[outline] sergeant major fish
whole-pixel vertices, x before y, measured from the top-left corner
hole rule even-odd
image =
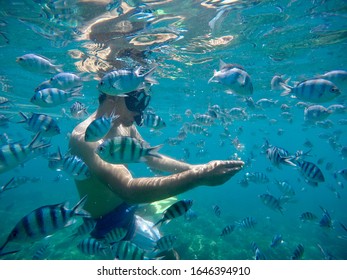
[[[299,169],[301,173],[305,178],[307,182],[308,183],[314,186],[317,186],[319,182],[320,183],[325,181],[324,175],[318,166],[311,162],[306,161],[302,160],[298,160],[297,163],[299,167]]]
[[[154,227],[160,224],[166,223],[173,219],[183,215],[192,207],[193,202],[194,201],[185,199],[176,202],[170,206],[164,211],[162,219],[161,219],[156,223],[152,226]]]
[[[259,197],[264,204],[265,205],[270,208],[276,211],[279,211],[282,215],[283,213],[283,208],[281,204],[282,204],[280,199],[278,199],[273,196],[269,194],[266,193],[259,196]]]
[[[304,248],[302,244],[298,244],[298,245],[295,249],[291,258],[293,260],[298,260],[302,258],[304,252]]]
[[[251,79],[249,75],[241,66],[233,64],[227,64],[220,59],[220,71],[214,70],[214,75],[209,79],[208,83],[213,82],[221,83],[229,88],[233,93],[238,94],[244,96],[249,96],[253,94],[253,87]]]
[[[285,84],[281,84],[285,91],[280,95],[284,96],[290,94],[295,95],[298,99],[309,102],[316,103],[320,103],[327,102],[332,100],[341,94],[340,90],[331,82],[327,80],[321,79],[310,79],[312,80],[307,80],[299,83],[293,87]]]
[[[110,247],[102,242],[92,237],[86,237],[79,242],[77,246],[80,251],[85,254],[90,255],[107,255],[107,251],[110,252]]]
[[[159,240],[157,240],[154,250],[153,248],[154,251],[158,250],[160,251],[164,251],[172,249],[174,244],[177,239],[175,235],[171,234],[161,237]]]
[[[14,168],[19,165],[23,163],[30,158],[31,155],[34,155],[34,151],[37,150],[43,149],[50,146],[50,144],[45,143],[40,140],[40,133],[37,133],[30,143],[26,145],[19,143],[11,143],[0,146],[0,174]]]
[[[55,107],[55,106],[63,104],[69,101],[72,97],[81,96],[83,96],[76,89],[67,91],[62,90],[55,88],[46,88],[35,93],[30,100],[30,102],[41,107]]]
[[[120,115],[114,115],[114,113],[111,113],[111,115],[107,117],[105,115],[95,119],[89,124],[86,130],[85,135],[85,141],[88,142],[93,142],[97,141],[101,139],[108,133],[111,128],[112,124],[119,116]]]
[[[23,120],[18,122],[19,123],[26,123],[30,131],[37,133],[37,132],[41,132],[41,135],[44,136],[51,137],[60,134],[60,129],[56,121],[51,117],[45,114],[42,114],[32,113],[30,117],[27,117],[24,113],[20,112],[18,113],[22,116]]]
[[[40,84],[35,90],[35,92],[47,88],[57,88],[62,90],[75,89],[81,89],[82,87],[82,79],[78,75],[71,73],[66,72],[62,72],[57,74],[50,79]]]
[[[65,203],[43,206],[36,209],[22,218],[16,225],[11,232],[7,238],[5,242],[0,248],[0,255],[4,248],[9,242],[13,241],[17,242],[22,241],[34,241],[42,238],[52,234],[61,229],[71,224],[72,219],[76,216],[87,218],[91,218],[90,217],[89,213],[82,209],[86,201],[87,197],[85,195],[72,209],[68,209]]]
[[[144,88],[146,83],[157,84],[159,83],[153,78],[151,76],[156,68],[154,67],[144,74],[140,74],[141,66],[134,71],[124,70],[117,70],[107,73],[101,80],[98,85],[98,89],[102,92],[109,95],[114,96],[127,96],[127,93]]]
[[[76,180],[84,180],[89,179],[91,175],[88,167],[82,159],[77,156],[73,155],[68,155],[70,156],[65,156],[62,161],[62,169]]]
[[[22,56],[17,58],[16,61],[19,65],[23,67],[23,68],[32,72],[41,73],[53,73],[60,72],[62,71],[61,67],[63,66],[61,65],[54,65],[51,60],[43,56],[34,54],[26,54]]]
[[[96,152],[100,158],[107,162],[115,164],[119,164],[139,162],[145,160],[145,156],[162,157],[157,152],[163,145],[159,145],[154,147],[145,147],[140,141],[135,138],[124,136],[117,136],[112,138],[105,141],[97,147]]]

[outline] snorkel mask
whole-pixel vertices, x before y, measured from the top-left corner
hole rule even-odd
[[[125,97],[125,103],[128,110],[130,111],[139,113],[139,115],[135,116],[134,119],[136,123],[138,126],[142,126],[143,122],[143,112],[149,104],[151,97],[145,90],[142,89],[138,91],[133,91],[127,94],[128,96]]]

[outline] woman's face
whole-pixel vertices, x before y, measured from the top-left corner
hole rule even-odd
[[[118,120],[123,126],[127,127],[132,126],[135,120],[134,118],[139,115],[140,115],[140,113],[131,111],[128,110],[125,103],[125,99],[124,98],[120,98],[119,102],[117,104],[116,116],[118,113],[119,117]]]

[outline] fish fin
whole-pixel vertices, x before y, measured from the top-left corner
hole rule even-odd
[[[246,82],[246,76],[244,75],[239,75],[237,79],[237,82],[242,86],[244,86]]]
[[[286,158],[282,158],[284,162],[285,163],[294,167],[298,166],[290,160],[295,159],[292,157],[284,157]]]
[[[112,87],[116,89],[121,90],[122,88],[119,83],[119,80],[118,80],[112,84]],[[125,96],[127,96],[126,94]]]
[[[281,96],[285,96],[292,92],[293,87],[290,86],[284,83],[280,83],[280,85],[285,91],[281,93]]]
[[[143,75],[146,82],[153,84],[159,84],[159,83],[156,79],[155,80],[152,76],[154,72],[157,67],[156,65],[155,67],[154,67],[144,74]]]
[[[215,82],[219,82],[215,80],[214,81],[215,75],[217,72],[217,70],[214,70],[214,74],[213,75],[208,81],[208,83]]]
[[[58,64],[60,65],[54,65],[54,68],[56,72],[63,72],[62,66],[63,67],[65,65],[61,64]]]
[[[72,210],[73,214],[73,215],[80,216],[86,218],[91,218],[91,216],[88,212],[83,209],[82,209],[84,205],[85,204],[87,199],[87,195],[86,195],[74,206]]]
[[[159,149],[164,145],[162,144],[152,147],[148,148],[146,155],[149,156],[157,157],[158,158],[162,158],[162,156],[158,153]]]
[[[23,112],[19,112],[20,115],[23,119],[17,122],[18,123],[24,123],[28,121],[28,118]]]
[[[222,69],[228,64],[226,63],[225,63],[221,58],[219,61],[219,68]]]
[[[162,225],[165,220],[164,219],[163,217],[162,219],[161,219],[152,226],[153,228],[159,225],[159,224]]]

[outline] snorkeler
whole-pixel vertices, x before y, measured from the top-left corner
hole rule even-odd
[[[70,140],[70,146],[71,154],[79,156],[89,168],[91,176],[85,180],[75,180],[80,197],[88,196],[84,209],[89,212],[96,222],[96,226],[91,233],[91,237],[102,238],[115,227],[122,227],[128,230],[125,240],[130,240],[141,248],[147,251],[152,251],[155,246],[155,242],[161,237],[157,228],[153,227],[153,223],[145,220],[135,214],[137,204],[148,203],[172,197],[199,186],[216,186],[225,183],[241,169],[244,163],[240,161],[221,160],[213,161],[205,164],[193,165],[176,160],[155,152],[155,156],[149,154],[144,156],[146,164],[151,168],[171,173],[170,176],[133,178],[125,163],[110,163],[99,156],[98,149],[107,141],[117,138],[135,139],[145,147],[149,147],[135,127],[134,122],[141,125],[144,110],[148,105],[151,97],[145,90],[141,89],[129,93],[125,96],[112,96],[101,92],[99,96],[99,107],[93,114],[84,121],[76,126],[72,133]],[[112,121],[111,128],[103,139],[93,142],[85,141],[85,134],[88,127],[93,121],[104,116],[107,117],[117,115]],[[134,152],[128,150],[127,144],[122,143],[123,154]]]

